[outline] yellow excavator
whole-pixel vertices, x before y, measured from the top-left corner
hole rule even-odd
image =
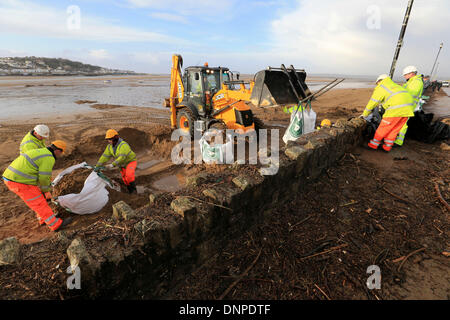
[[[233,129],[240,133],[245,133],[251,130],[257,130],[263,127],[262,121],[253,116],[250,103],[257,107],[266,107],[280,105],[297,104],[301,99],[312,95],[305,83],[306,75],[305,71],[296,69],[292,66],[286,69],[283,64],[280,68],[269,68],[256,73],[253,80],[248,82],[242,80],[227,68],[223,67],[209,67],[207,63],[203,66],[192,66],[185,68],[183,75],[182,70],[183,61],[181,55],[173,54],[172,61],[170,91],[170,97],[165,99],[163,104],[171,110],[171,125],[173,129],[178,128],[187,132],[194,138],[194,130],[204,131],[210,128]]]

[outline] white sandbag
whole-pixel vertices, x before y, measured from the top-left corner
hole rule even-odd
[[[56,200],[63,207],[68,209],[73,213],[82,215],[95,213],[101,210],[107,203],[109,199],[109,193],[105,187],[110,185],[106,181],[99,177],[97,173],[94,170],[85,180],[83,188],[79,194],[71,194],[59,196]],[[77,169],[87,166],[85,162],[84,163],[72,166],[64,170],[56,177],[52,183],[52,185],[56,185],[64,175],[68,174]]]
[[[312,108],[304,108],[302,113],[302,107],[300,107],[296,113],[294,107],[294,111],[291,115],[290,123],[283,137],[283,140],[287,145],[288,141],[294,141],[298,139],[302,134],[306,134],[314,131],[316,122],[316,114]]]
[[[208,164],[216,163],[218,164],[229,163],[233,163],[234,161],[233,144],[232,135],[228,133],[226,135],[226,142],[223,144],[216,144],[212,146],[207,142],[213,137],[217,137],[219,133],[212,131],[207,131],[202,137],[199,141],[202,157],[204,162]]]

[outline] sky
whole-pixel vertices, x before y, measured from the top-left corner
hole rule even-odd
[[[170,73],[172,53],[183,55],[184,66],[201,65],[206,61],[211,66],[225,66],[245,74],[252,74],[269,66],[279,67],[282,63],[306,70],[308,74],[378,75],[389,71],[406,9],[409,0],[277,0],[108,0],[42,0],[38,1],[20,0],[0,0],[0,56],[40,56],[70,59],[109,68],[149,73],[165,74]],[[441,42],[445,45],[439,55],[437,74],[438,78],[450,78],[450,44],[448,34],[448,20],[450,16],[450,0],[415,0],[397,66],[395,75],[399,76],[404,66],[415,65],[423,75],[430,73]]]

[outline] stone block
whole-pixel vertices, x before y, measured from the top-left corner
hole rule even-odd
[[[211,188],[203,190],[203,195],[215,201],[219,201],[220,197],[220,194],[215,190]]]
[[[72,242],[66,251],[69,259],[72,270],[75,270],[75,266],[80,268],[82,278],[86,278],[86,276],[89,278],[95,275],[96,270],[99,268],[99,264],[94,260],[88,252],[84,244],[81,239],[77,238],[72,241]]]
[[[15,264],[19,262],[20,256],[20,251],[21,247],[19,241],[14,237],[10,237],[0,241],[0,266],[2,265],[6,265]]]
[[[354,128],[364,128],[366,125],[366,121],[364,119],[357,117],[358,118],[354,118],[349,121],[348,120],[348,125]]]
[[[205,172],[203,172],[193,176],[187,177],[186,180],[186,185],[188,186],[192,186],[196,187],[206,182],[209,176],[209,174]]]
[[[294,146],[287,148],[285,151],[286,156],[290,158],[292,160],[296,160],[303,154],[307,153],[307,150],[304,148],[300,146]]]
[[[161,196],[161,195],[156,193],[152,193],[150,194],[149,195],[149,203],[150,205],[154,205],[158,200]]]
[[[251,187],[251,181],[246,177],[242,175],[239,175],[239,176],[232,179],[232,182],[238,187],[242,190],[246,190],[250,185]]]
[[[334,124],[333,127],[340,128],[346,128],[344,127],[348,126],[348,121],[345,119],[341,119],[337,120]]]
[[[174,222],[174,223],[170,225],[167,229],[169,234],[169,239],[170,247],[173,249],[177,247],[182,241],[183,237],[183,227],[181,223]]]
[[[134,229],[141,235],[147,239],[158,247],[165,247],[164,229],[160,222],[152,220],[147,219],[143,219],[143,220],[139,222],[134,225]]]
[[[197,210],[196,205],[191,199],[186,197],[181,196],[174,199],[171,203],[171,208],[178,214],[183,217],[187,214],[191,214],[196,212]]]
[[[118,220],[122,219],[127,220],[129,220],[136,217],[137,215],[135,211],[126,203],[123,201],[119,201],[112,206],[113,210],[113,214],[112,215],[113,219]]]

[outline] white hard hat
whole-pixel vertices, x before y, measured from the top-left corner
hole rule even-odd
[[[405,75],[409,73],[416,72],[418,72],[417,68],[414,66],[408,66],[404,68],[403,71],[403,75]]]
[[[45,125],[41,125],[43,124],[35,126],[34,131],[39,135],[45,138],[49,138],[49,134],[50,132],[49,128]]]
[[[389,75],[387,74],[382,74],[377,78],[376,83],[381,80],[385,80],[384,79],[389,77]]]

